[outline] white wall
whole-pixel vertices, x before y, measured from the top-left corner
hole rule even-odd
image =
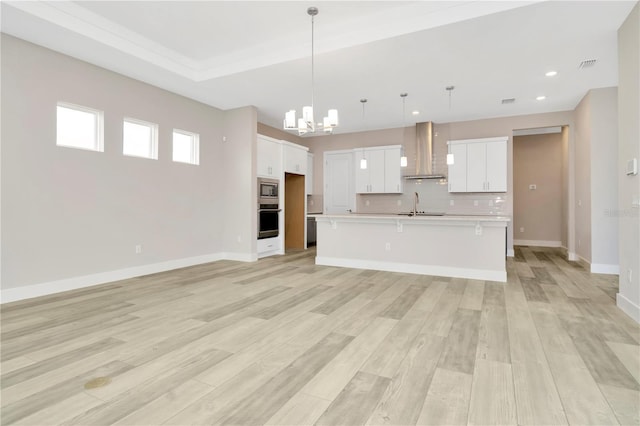
[[[627,161],[633,158],[640,159],[640,5],[638,2],[618,31],[619,88],[618,107],[619,112],[618,167],[618,179],[619,253],[620,275],[617,302],[619,307],[638,322],[640,321],[640,209],[632,204],[640,199],[640,176],[626,176],[625,171]]]
[[[255,195],[251,191],[256,122],[254,108],[225,112],[72,58],[3,34],[2,39],[2,157],[1,161],[2,207],[2,286],[3,301],[8,291],[29,288],[38,293],[86,285],[214,259],[227,251],[249,256],[256,250],[251,244],[256,212],[248,208]],[[56,104],[60,100],[103,110],[105,119],[105,150],[101,153],[56,146]],[[122,119],[126,116],[159,123],[159,157],[156,161],[122,156]],[[171,136],[173,127],[200,133],[200,166],[175,163],[171,160]],[[224,230],[227,221],[233,217],[233,232],[243,229],[244,245],[232,245]],[[243,176],[235,188],[224,176],[232,169]],[[221,142],[225,133],[233,139],[226,146]],[[143,246],[142,254],[134,254],[137,243]],[[17,297],[27,297],[29,290],[13,294]],[[225,191],[239,194],[234,199]]]

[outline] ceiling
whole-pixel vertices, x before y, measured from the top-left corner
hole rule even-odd
[[[318,122],[330,107],[339,109],[340,124],[335,133],[397,127],[423,121],[448,122],[573,109],[590,88],[617,86],[617,30],[635,5],[634,1],[299,1],[278,2],[272,1],[2,1],[1,31],[225,110],[255,104],[260,122],[280,129],[285,112],[311,103],[311,19],[305,10],[312,5],[320,10],[315,19],[315,117]],[[578,68],[582,60],[597,59],[592,67]],[[408,92],[404,117],[401,93]],[[544,76],[550,69],[559,72],[554,78]],[[506,98],[516,98],[514,103],[501,104]],[[362,98],[368,99],[363,111]]]

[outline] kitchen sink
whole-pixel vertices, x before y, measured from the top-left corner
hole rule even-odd
[[[442,212],[417,212],[416,214],[415,212],[415,216],[444,216],[446,214]],[[413,212],[401,212],[403,213],[398,213],[398,215],[407,216],[412,217],[410,216],[414,216]]]

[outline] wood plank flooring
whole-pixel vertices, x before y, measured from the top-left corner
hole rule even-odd
[[[231,424],[236,425],[312,425],[519,424],[523,425],[578,424],[583,425],[640,424],[640,326],[616,308],[617,277],[590,274],[580,264],[566,261],[559,250],[520,246],[507,264],[508,283],[317,266],[313,264],[316,250],[298,251],[249,263],[220,261],[1,306],[0,424],[131,425]],[[104,386],[87,386],[95,378],[104,381]]]

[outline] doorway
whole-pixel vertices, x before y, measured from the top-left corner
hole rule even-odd
[[[305,249],[305,227],[306,223],[305,210],[305,176],[296,174],[285,173],[285,208],[284,212],[285,250],[295,249],[296,250],[301,250]]]
[[[562,126],[533,129],[515,130],[513,136],[513,219],[514,245],[520,245],[544,247],[567,247],[567,235],[568,219],[566,215],[566,202],[568,190],[565,177],[567,160],[565,154],[566,133]]]

